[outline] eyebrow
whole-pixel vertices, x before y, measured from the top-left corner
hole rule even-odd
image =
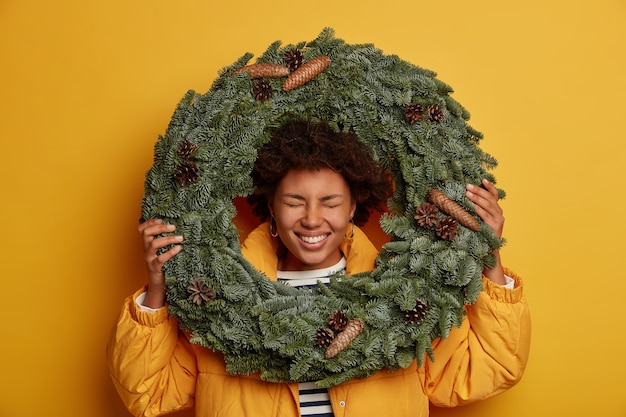
[[[323,202],[326,201],[332,200],[336,198],[343,198],[343,194],[332,194],[330,195],[321,197],[319,200]],[[304,200],[306,199],[302,196],[297,194],[287,193],[282,195],[284,196],[283,197],[293,198],[299,200]]]

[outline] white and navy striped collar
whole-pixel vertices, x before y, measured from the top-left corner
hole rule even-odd
[[[345,257],[342,257],[340,261],[334,265],[329,267],[318,269],[313,270],[295,271],[285,271],[277,270],[277,278],[284,280],[302,280],[329,277],[343,270],[345,270],[347,262]]]

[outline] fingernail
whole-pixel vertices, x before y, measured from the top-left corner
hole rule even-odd
[[[468,184],[467,183],[466,188],[470,190],[474,189],[475,186],[472,184]]]
[[[176,226],[175,228],[175,225],[169,224],[167,226],[166,224],[166,228],[168,231],[172,231],[175,230]]]

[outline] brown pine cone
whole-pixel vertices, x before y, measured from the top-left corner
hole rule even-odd
[[[191,161],[184,161],[175,168],[174,173],[174,179],[184,186],[185,186],[191,183],[195,183],[199,177],[199,170],[195,163]]]
[[[427,110],[428,116],[431,121],[439,123],[443,119],[444,113],[443,115],[443,110],[437,105],[431,105]]]
[[[452,241],[457,234],[459,230],[457,221],[450,217],[446,217],[439,221],[436,227],[436,235],[441,238],[447,240]]]
[[[418,208],[414,217],[417,221],[420,226],[426,228],[431,228],[435,226],[438,220],[439,215],[439,211],[435,205],[428,203],[423,203]]]
[[[197,305],[201,305],[211,301],[215,299],[216,293],[200,278],[194,278],[191,282],[187,289],[189,295],[188,299],[192,301]]]
[[[405,119],[408,123],[413,124],[423,119],[423,106],[417,103],[413,103],[405,106],[404,115]]]
[[[253,90],[253,93],[256,99],[260,101],[265,101],[272,97],[273,93],[273,90],[271,86],[267,81],[263,80],[256,83]]]
[[[336,331],[343,331],[346,326],[349,320],[346,314],[340,311],[337,311],[331,315],[328,324]]]
[[[187,140],[182,140],[178,145],[177,153],[185,160],[190,159],[192,155],[197,149],[199,147],[195,144]]]
[[[466,227],[474,231],[480,230],[480,224],[473,216],[457,203],[451,199],[444,193],[436,189],[433,189],[429,192],[428,197],[429,201],[441,210]]]
[[[289,91],[305,84],[327,69],[330,64],[330,58],[327,56],[319,56],[305,63],[292,73],[289,76],[285,81],[282,87],[283,91]]]
[[[404,311],[403,314],[404,318],[407,323],[412,324],[418,323],[424,320],[427,311],[427,307],[425,303],[418,299],[414,308],[408,311]]]
[[[317,330],[314,342],[316,346],[326,348],[330,345],[334,337],[334,331],[328,328],[321,328]]]
[[[245,66],[233,72],[233,75],[237,75],[244,72],[248,72],[250,79],[267,78],[277,78],[284,77],[288,76],[290,72],[289,68],[285,66],[280,64],[268,63],[258,63],[246,66]]]
[[[291,72],[292,72],[299,68],[303,63],[303,56],[302,52],[298,49],[291,49],[286,52],[284,57],[284,61]]]
[[[350,320],[344,330],[337,335],[325,351],[325,358],[331,358],[337,355],[349,345],[351,341],[355,339],[360,334],[364,328],[365,324],[363,320],[359,318]]]

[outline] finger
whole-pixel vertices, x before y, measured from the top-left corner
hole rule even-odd
[[[468,191],[473,195],[477,196],[479,198],[492,202],[497,202],[498,198],[498,192],[494,185],[486,180],[482,180],[483,187],[478,186],[473,184],[467,184],[466,189]]]
[[[499,194],[497,188],[490,182],[486,180],[482,181],[484,187],[485,188],[471,184],[467,184],[466,189],[466,196],[474,203],[489,211],[494,210],[497,212],[501,210],[498,203],[499,199]]]
[[[482,181],[481,182],[485,190],[489,192],[489,194],[490,194],[497,199],[499,197],[497,189],[493,183],[486,179],[482,179]]]
[[[498,217],[502,215],[502,210],[498,202],[498,191],[489,181],[485,182],[485,189],[472,184],[467,184],[465,196],[473,203],[477,213],[485,222],[491,217]]]
[[[144,236],[154,236],[160,234],[174,231],[176,228],[176,226],[172,224],[166,224],[160,219],[152,219],[140,224],[138,228],[139,233]]]
[[[176,230],[175,225],[169,224],[157,224],[145,228],[143,232],[143,237],[153,238],[158,235],[170,233]]]
[[[144,225],[140,229],[140,233],[142,237],[144,245],[144,251],[151,245],[153,241],[158,240],[162,237],[170,237],[168,236],[158,236],[168,233],[173,233],[176,229],[175,225],[169,224],[164,224],[159,222],[155,222],[150,224]]]
[[[146,229],[157,224],[161,224],[163,223],[162,219],[150,219],[146,221],[139,224],[138,228],[139,234],[143,234]]]
[[[151,254],[146,253],[146,263],[147,267],[150,272],[160,272],[166,262],[167,262],[179,253],[180,253],[183,247],[178,243],[167,250],[161,253],[159,251],[151,252]]]
[[[476,212],[485,222],[490,218],[498,218],[502,216],[502,210],[497,201],[490,198],[485,198],[479,195],[468,192],[468,197],[474,204]]]
[[[477,211],[482,209],[487,210],[492,203],[492,198],[490,192],[480,187],[470,184],[466,185],[466,197],[474,204]]]
[[[174,245],[169,249],[161,254],[157,254],[154,259],[155,263],[161,267],[168,261],[174,257],[176,255],[181,252],[182,248],[182,245]]]
[[[152,240],[148,243],[148,247],[145,252],[147,257],[157,254],[164,248],[174,245],[179,244],[183,241],[183,236],[179,235],[171,235],[169,236],[163,236],[156,238]]]
[[[468,183],[466,194],[467,198],[474,203],[476,214],[499,235],[502,233],[504,221],[503,212],[498,203],[498,192],[495,186],[487,180],[482,181],[484,188],[474,185]]]

